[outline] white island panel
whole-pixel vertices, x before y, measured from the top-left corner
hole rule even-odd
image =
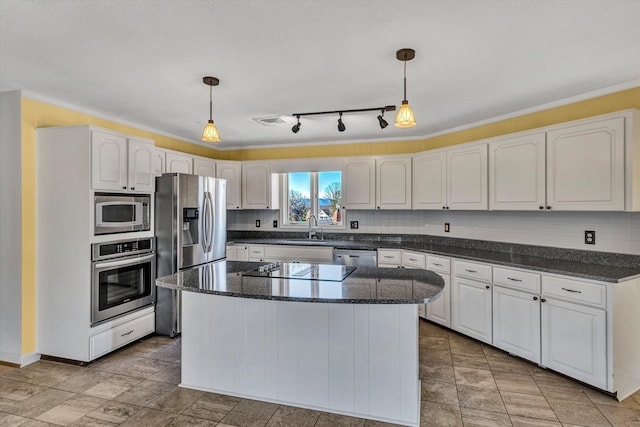
[[[347,304],[315,303],[238,298],[200,293],[183,292],[183,336],[182,387],[197,389],[414,426],[419,424],[420,388],[418,374],[418,341],[417,306],[413,304]]]

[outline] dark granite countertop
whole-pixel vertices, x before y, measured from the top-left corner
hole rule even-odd
[[[221,260],[192,268],[156,280],[157,286],[185,291],[245,298],[324,303],[379,304],[417,304],[429,302],[438,298],[444,286],[443,278],[434,272],[424,270],[371,268],[359,267],[342,281],[330,281],[274,278],[246,276],[242,274],[267,264],[263,262],[246,262]]]
[[[556,248],[522,245],[511,245],[494,242],[475,242],[466,246],[446,245],[447,239],[424,239],[424,241],[406,241],[400,238],[393,238],[378,241],[366,240],[349,240],[331,239],[323,240],[267,238],[261,239],[236,239],[229,240],[230,244],[300,245],[333,247],[339,249],[370,250],[383,249],[403,249],[462,259],[556,274],[612,283],[622,282],[640,276],[640,262],[635,263],[639,257],[623,254],[602,253]]]

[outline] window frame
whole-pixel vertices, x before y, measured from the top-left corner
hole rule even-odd
[[[307,230],[310,226],[308,221],[293,223],[289,222],[289,173],[310,173],[310,212],[318,218],[318,214],[320,209],[318,201],[321,190],[318,188],[319,180],[319,173],[324,172],[340,172],[340,191],[342,196],[344,187],[343,182],[343,172],[339,171],[307,171],[285,172],[279,174],[281,194],[282,196],[280,201],[281,221],[280,226],[282,228]],[[341,223],[336,223],[318,222],[317,227],[314,224],[314,228],[319,228],[321,227],[325,230],[331,229],[338,230],[342,230],[346,229],[346,214],[342,206],[341,199],[339,205],[341,212]]]

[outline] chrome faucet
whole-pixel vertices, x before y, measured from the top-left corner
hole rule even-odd
[[[309,218],[308,238],[311,239],[315,237],[316,237],[316,232],[312,227],[312,218],[315,222],[315,226],[317,227],[318,226],[318,222],[316,217],[313,213]]]

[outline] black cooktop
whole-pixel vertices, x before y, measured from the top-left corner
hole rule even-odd
[[[243,276],[294,279],[326,281],[342,281],[358,267],[332,264],[287,263],[277,262],[276,263],[268,264],[261,266],[253,270],[242,272]]]

